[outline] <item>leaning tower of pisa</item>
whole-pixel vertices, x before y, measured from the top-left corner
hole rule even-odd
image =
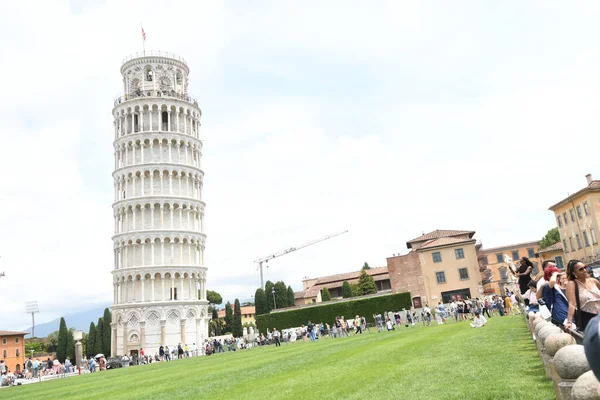
[[[115,170],[113,174],[115,195],[114,209],[114,296],[112,310],[112,355],[135,354],[142,348],[150,355],[157,353],[161,344],[172,348],[180,343],[199,346],[208,335],[206,284],[204,217],[202,154],[202,143],[199,136],[201,110],[195,98],[188,92],[189,69],[185,59],[168,53],[147,51],[126,58],[121,65],[124,93],[115,100],[113,111],[115,138],[114,142]]]

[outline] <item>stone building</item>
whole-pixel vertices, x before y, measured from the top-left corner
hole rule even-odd
[[[408,254],[394,256],[387,259],[388,269],[392,293],[410,292],[412,296],[413,306],[419,308],[426,303],[432,305],[441,300],[446,304],[452,297],[461,298],[474,298],[482,295],[481,276],[479,269],[476,240],[473,238],[475,231],[443,230],[435,230],[407,242]]]
[[[136,354],[142,347],[148,355],[157,352],[160,345],[175,346],[179,343],[201,343],[208,334],[206,287],[204,216],[202,154],[202,142],[199,135],[201,111],[197,101],[188,93],[189,69],[185,59],[168,53],[147,51],[125,58],[120,70],[123,77],[124,93],[115,100],[113,109],[115,170],[113,174],[115,196],[114,209],[114,289],[111,355]]]
[[[600,247],[598,241],[598,235],[600,231],[600,180],[593,180],[591,174],[586,175],[587,182],[587,186],[563,199],[549,208],[549,210],[554,212],[562,243],[564,254],[567,259],[566,262],[571,259],[577,259],[581,260],[585,263],[590,263],[600,259]]]
[[[561,242],[558,242],[554,244],[545,248],[539,250],[536,255],[542,262],[548,260],[554,260],[557,267],[563,271],[566,267],[566,263],[564,255],[563,246]]]
[[[537,253],[539,249],[539,241],[533,241],[490,248],[484,248],[480,250],[481,256],[480,263],[482,267],[487,269],[491,274],[485,275],[484,284],[484,291],[489,294],[493,293],[497,294],[504,293],[505,287],[514,292],[515,286],[507,264],[504,260],[505,255],[509,256],[515,263],[523,257],[527,257],[533,264],[532,277],[537,279],[542,275],[541,266],[542,260]]]
[[[26,355],[24,345],[24,336],[31,333],[30,332],[10,331],[0,331],[0,359],[5,360],[7,368],[12,372],[18,369],[22,369],[26,359]]]

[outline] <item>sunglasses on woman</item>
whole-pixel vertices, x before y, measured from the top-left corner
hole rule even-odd
[[[581,272],[586,271],[587,273],[587,266],[582,266],[584,267],[577,268],[577,271]]]

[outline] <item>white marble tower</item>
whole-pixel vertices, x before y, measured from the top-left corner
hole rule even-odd
[[[205,236],[204,232],[203,171],[201,167],[202,145],[199,135],[201,111],[196,100],[188,93],[189,69],[184,59],[169,53],[145,51],[126,58],[121,67],[125,93],[116,99],[113,110],[115,138],[114,142],[115,170],[113,174],[115,195],[114,209],[114,296],[112,310],[112,355],[135,354],[142,347],[148,355],[157,353],[160,345],[177,346],[177,343],[200,346],[208,334],[208,322],[206,292],[206,268],[204,264]]]

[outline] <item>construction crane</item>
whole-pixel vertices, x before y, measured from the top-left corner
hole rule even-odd
[[[292,247],[273,254],[259,259],[254,262],[258,264],[257,267],[260,271],[261,286],[264,290],[263,271],[263,263],[268,263],[269,260],[288,254],[297,250],[305,248],[312,245],[332,238],[343,234],[349,232],[346,229],[345,231],[333,234],[301,245],[296,247]]]

